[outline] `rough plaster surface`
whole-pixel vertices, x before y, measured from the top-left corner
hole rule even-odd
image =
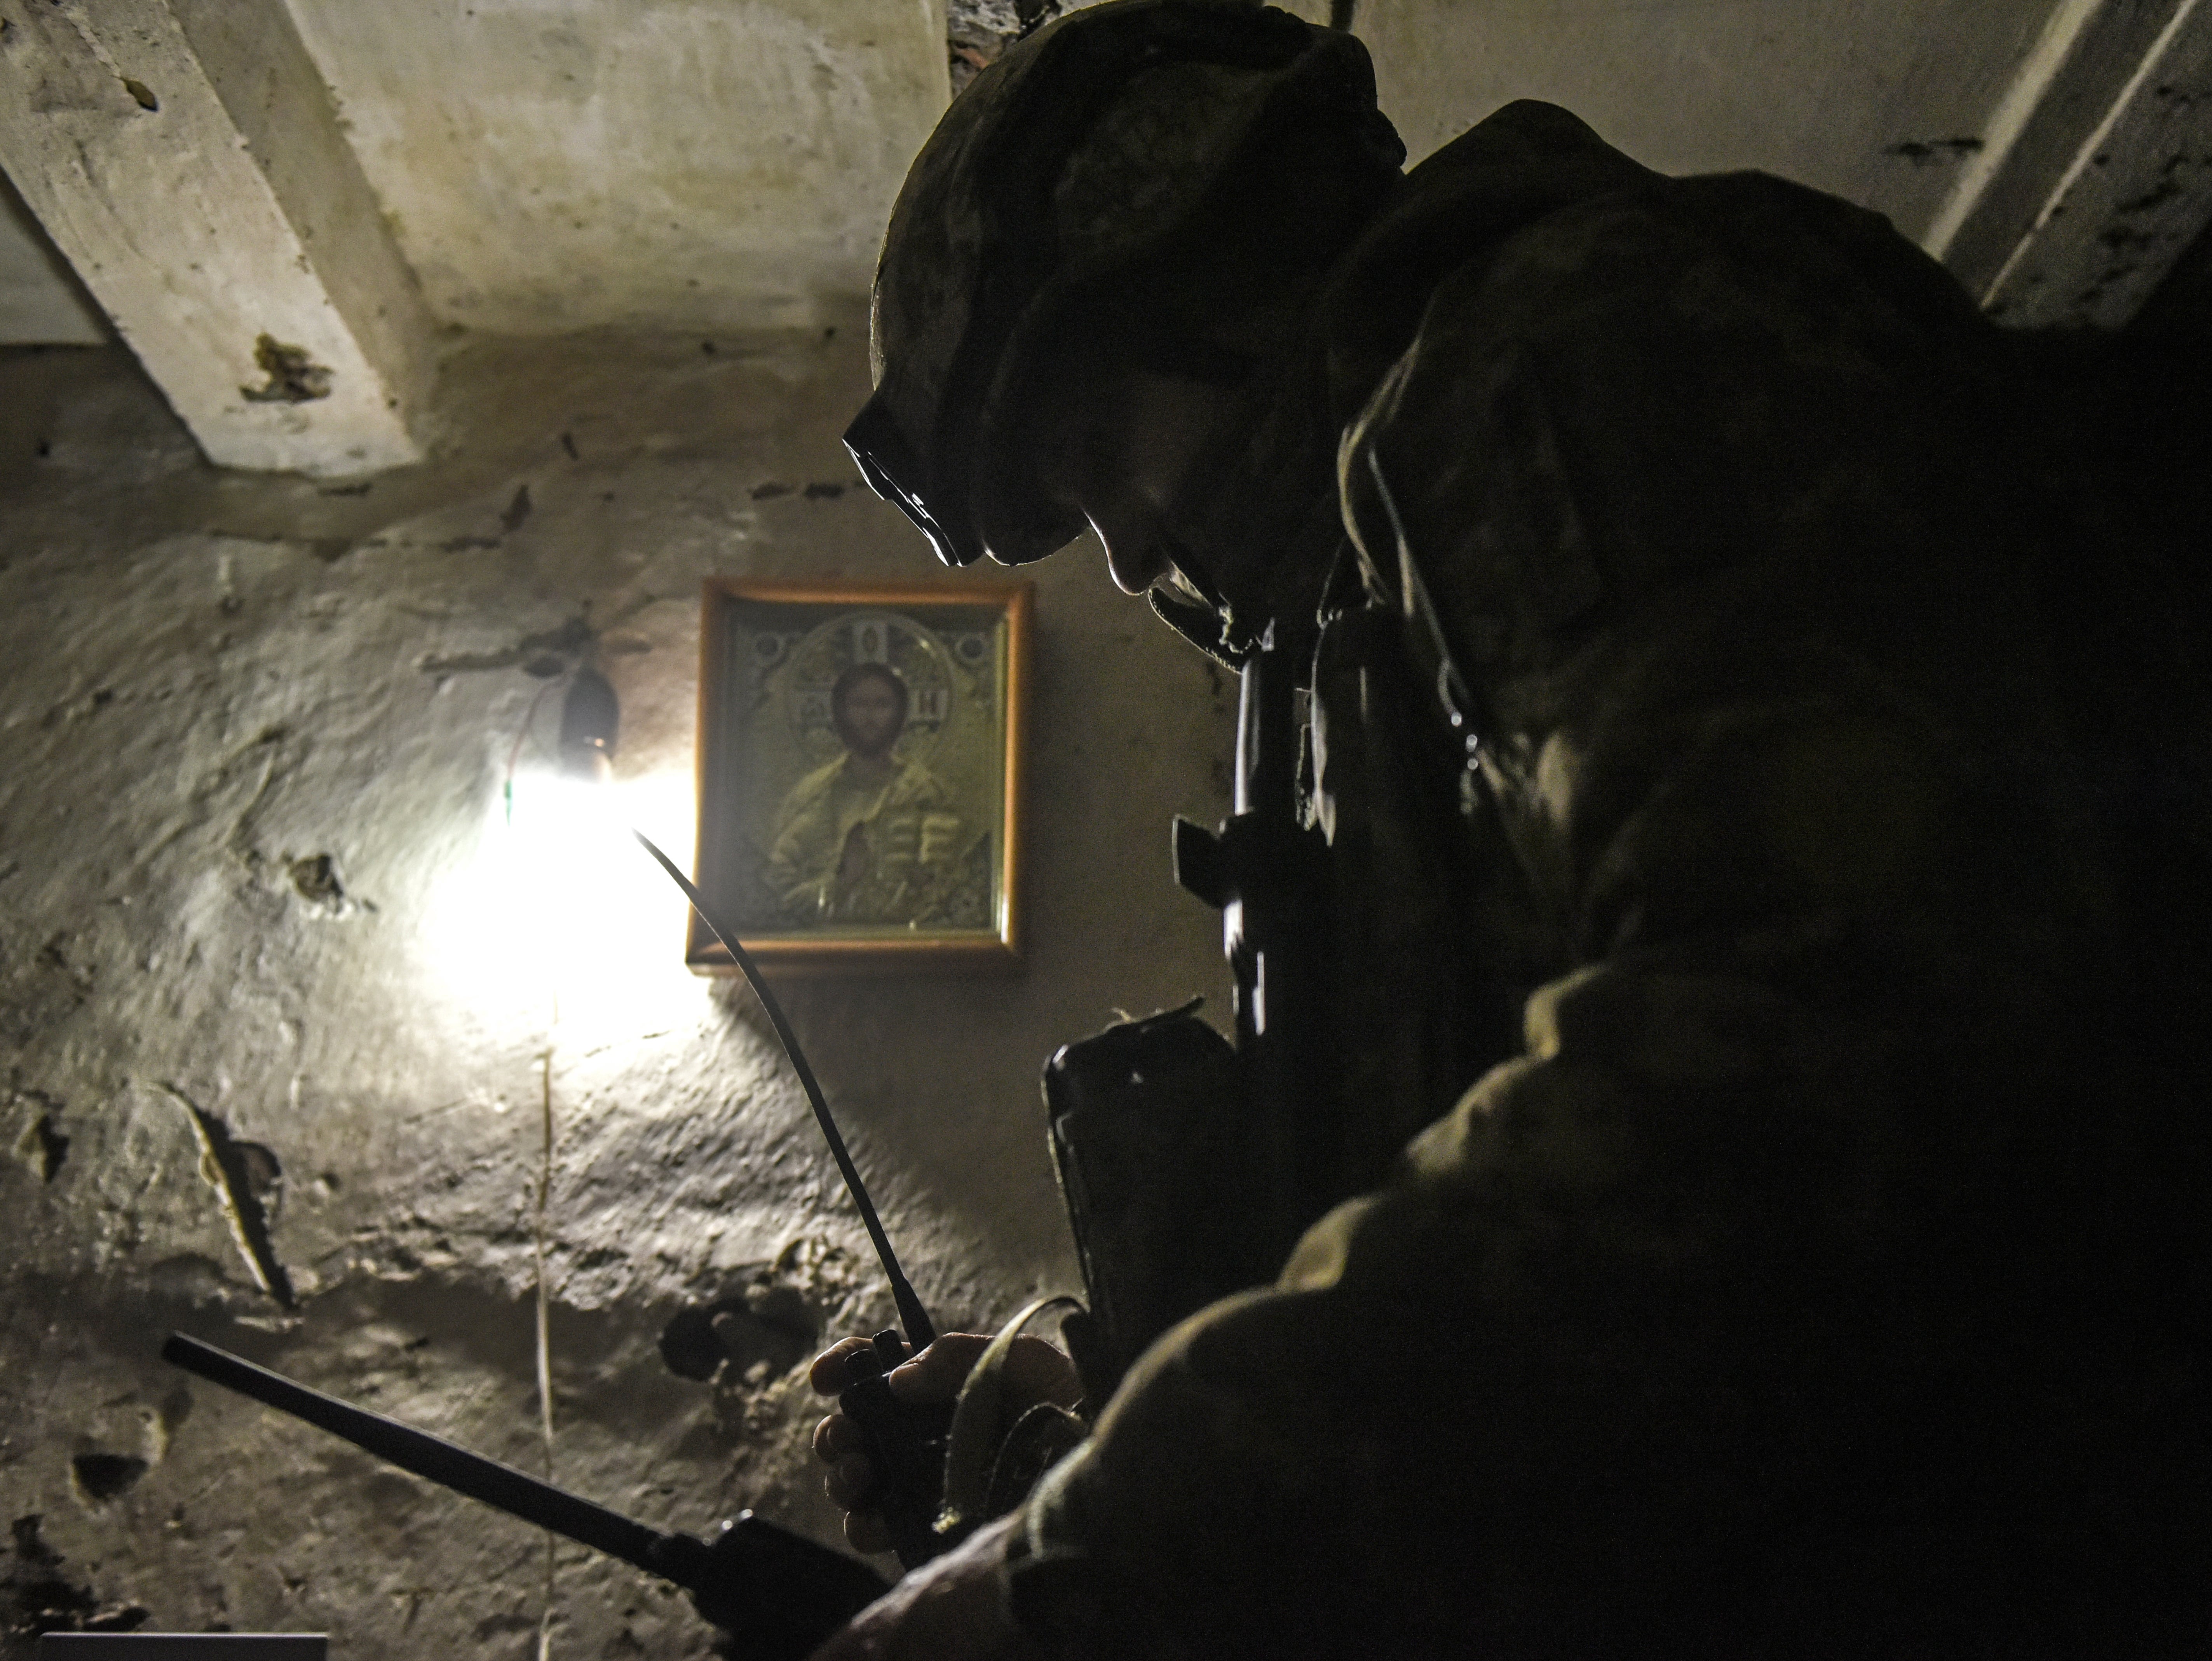
[[[544,1537],[162,1366],[155,1349],[173,1324],[531,1469],[541,1465],[533,1352],[536,1205],[548,1088],[556,1139],[545,1213],[557,1475],[652,1524],[697,1529],[745,1504],[833,1539],[805,1441],[813,1413],[799,1366],[818,1333],[870,1329],[889,1305],[798,1094],[742,989],[683,972],[681,902],[617,843],[535,865],[495,810],[507,758],[539,686],[522,664],[568,653],[586,615],[623,703],[619,811],[687,848],[698,583],[705,575],[931,576],[921,542],[854,482],[834,435],[866,379],[851,321],[834,336],[599,339],[472,347],[448,366],[438,459],[359,486],[212,471],[118,348],[15,353],[0,366],[0,1482],[6,1519],[40,1516],[39,1537],[0,1559],[0,1601],[74,1597],[81,1615],[137,1604],[155,1628],[327,1629],[348,1659],[531,1652],[546,1601]],[[1094,548],[1039,566],[1027,971],[1013,979],[789,981],[787,1003],[923,1294],[945,1325],[984,1322],[1076,1277],[1043,1147],[1036,1070],[1054,1044],[1131,1012],[1223,989],[1215,918],[1170,886],[1167,817],[1220,815],[1233,690],[1106,581]],[[708,1636],[684,1606],[629,1571],[562,1548],[552,1601],[555,1655],[697,1654]],[[189,1101],[239,1150],[297,1310],[259,1290],[205,1174]],[[678,1312],[751,1289],[763,1315],[711,1382],[672,1373],[656,1341]],[[558,717],[552,697],[523,744],[524,780]]]
[[[607,325],[712,328],[815,321],[825,299],[865,294],[896,188],[948,98],[944,0],[626,0],[620,5],[549,4],[540,0],[290,0],[303,35],[332,88],[355,147],[437,314],[474,328],[537,333]]]

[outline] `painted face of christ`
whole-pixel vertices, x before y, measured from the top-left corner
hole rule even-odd
[[[861,662],[845,670],[834,685],[831,701],[833,724],[841,739],[855,756],[872,762],[887,756],[904,727],[909,697],[902,679],[885,664]]]

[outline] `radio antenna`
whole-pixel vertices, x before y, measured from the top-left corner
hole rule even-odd
[[[738,939],[736,930],[717,920],[697,888],[656,844],[639,830],[631,833],[684,891],[693,910],[728,952],[758,999],[808,1098],[815,1117],[888,1278],[911,1354],[917,1354],[934,1341],[934,1327],[900,1266],[875,1208],[829,1109],[823,1093],[777,1001],[754,960]]]

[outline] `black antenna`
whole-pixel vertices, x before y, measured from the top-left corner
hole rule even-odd
[[[634,829],[632,834],[683,891],[695,911],[729,952],[757,996],[807,1096],[818,1124],[889,1280],[911,1354],[917,1354],[934,1341],[934,1328],[900,1266],[865,1186],[832,1117],[821,1089],[779,1004],[752,958],[738,940],[734,928],[724,927],[709,910],[698,889],[648,837]]]

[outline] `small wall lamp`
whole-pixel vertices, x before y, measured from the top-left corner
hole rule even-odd
[[[586,665],[575,670],[564,698],[558,743],[561,771],[569,776],[591,780],[603,780],[610,776],[619,733],[620,714],[618,699],[611,684],[598,669]]]

